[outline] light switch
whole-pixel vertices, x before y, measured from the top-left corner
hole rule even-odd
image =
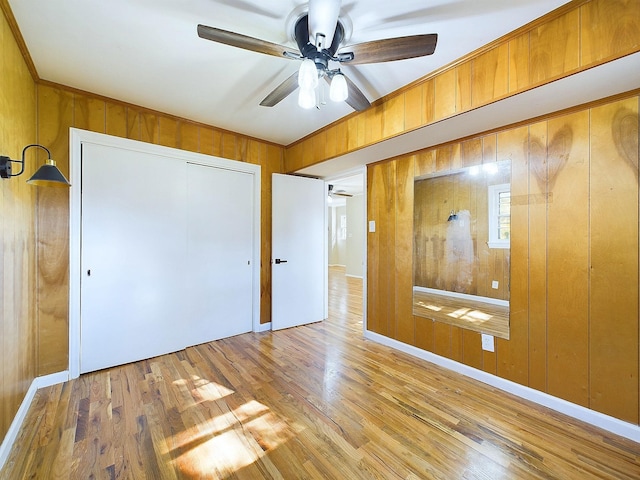
[[[369,232],[371,233],[375,232],[375,221],[371,220],[370,222],[369,220]]]

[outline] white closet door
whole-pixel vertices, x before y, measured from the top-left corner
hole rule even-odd
[[[253,175],[241,172],[188,163],[187,170],[188,183],[187,204],[187,251],[188,291],[189,307],[187,312],[191,328],[186,333],[188,346],[251,331],[253,308],[252,286],[253,206],[254,202]]]
[[[167,157],[118,148],[84,143],[82,155],[82,193],[80,367],[82,373],[139,360],[178,350],[184,347],[185,292],[186,226],[186,164]]]

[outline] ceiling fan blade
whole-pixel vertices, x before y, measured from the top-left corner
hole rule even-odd
[[[318,47],[318,39],[317,35],[323,35],[324,39],[319,47],[323,49],[329,48],[332,43],[336,27],[337,27],[341,4],[341,0],[309,0],[308,26],[309,32],[309,39],[311,43]]]
[[[347,76],[343,74],[347,83],[348,89],[348,96],[345,102],[352,107],[355,111],[361,111],[365,110],[371,106],[370,102],[368,100],[363,93]],[[331,80],[329,76],[324,77],[329,86],[331,84]]]
[[[434,53],[436,47],[438,34],[423,34],[372,41],[348,46],[343,49],[345,53],[352,52],[354,56],[353,60],[346,61],[345,63],[352,65],[384,62],[400,60],[430,55]]]
[[[284,81],[263,99],[260,105],[270,107],[274,106],[296,90],[298,87],[298,71],[296,71]]]
[[[199,37],[216,42],[256,52],[274,56],[295,59],[300,57],[299,53],[292,53],[288,47],[232,32],[200,24],[197,28]]]

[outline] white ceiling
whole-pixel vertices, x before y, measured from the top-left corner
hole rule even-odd
[[[304,110],[298,107],[295,93],[274,107],[259,107],[260,100],[300,67],[298,62],[214,43],[197,37],[196,27],[200,23],[295,48],[295,44],[288,36],[285,26],[289,13],[307,2],[300,0],[8,0],[41,79],[54,82],[277,143],[287,145],[353,112],[348,105],[330,102],[319,110]],[[372,102],[564,4],[566,0],[343,0],[341,15],[348,15],[353,25],[350,44],[385,38],[424,33],[439,33],[435,55],[423,58],[341,68]]]

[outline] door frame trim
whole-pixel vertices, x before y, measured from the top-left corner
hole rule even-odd
[[[176,159],[176,160],[251,174],[253,179],[254,198],[253,213],[252,280],[252,331],[260,332],[260,293],[261,225],[261,166],[253,164],[142,142],[74,128],[70,128],[70,178],[72,186],[70,190],[69,257],[69,378],[76,378],[80,376],[81,292],[81,233],[82,179],[82,144],[87,143],[132,150]]]

